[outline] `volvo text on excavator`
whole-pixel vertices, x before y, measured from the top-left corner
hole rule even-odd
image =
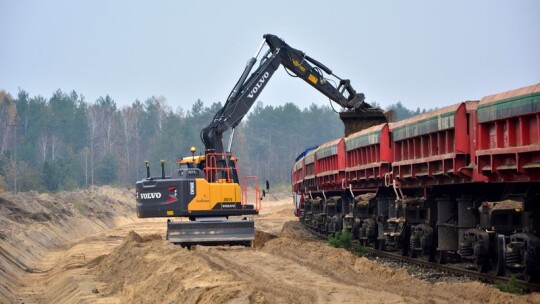
[[[184,217],[183,221],[167,220],[167,240],[188,247],[195,244],[237,244],[249,246],[253,244],[254,236],[254,222],[246,216],[258,214],[260,207],[260,195],[256,179],[252,177],[254,195],[247,194],[249,178],[240,180],[235,154],[231,153],[234,130],[248,112],[276,70],[282,65],[290,75],[302,79],[346,110],[339,114],[347,127],[347,122],[355,121],[351,117],[369,116],[374,125],[386,120],[382,111],[378,109],[374,109],[364,101],[364,94],[356,92],[352,87],[349,80],[339,78],[326,66],[297,49],[292,48],[277,36],[266,34],[254,57],[249,60],[244,70],[223,106],[215,115],[210,124],[201,131],[201,139],[205,148],[205,155],[195,156],[195,149],[192,147],[192,155],[179,160],[176,176],[166,176],[163,161],[161,165],[161,177],[151,177],[148,162],[146,162],[147,178],[136,183],[137,215],[142,218],[155,217]],[[227,150],[223,144],[223,133],[231,129]],[[251,72],[266,44],[267,49],[261,58],[258,67]],[[229,219],[237,215],[244,219]],[[332,75],[335,79],[326,77]]]

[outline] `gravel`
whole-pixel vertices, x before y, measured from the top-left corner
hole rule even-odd
[[[406,263],[407,262],[398,261],[388,258],[367,254],[365,257],[378,262],[383,265],[390,268],[399,269],[405,269],[409,274],[412,277],[432,283],[441,282],[459,283],[470,282],[476,281],[476,280],[467,276],[457,275],[445,272],[437,269],[421,267],[417,265]]]

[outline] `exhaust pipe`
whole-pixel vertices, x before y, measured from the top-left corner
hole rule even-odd
[[[147,179],[150,179],[150,170],[149,161],[144,161],[146,167]]]
[[[160,160],[161,168],[161,178],[164,179],[165,179],[165,170],[164,166],[165,162],[164,160]]]

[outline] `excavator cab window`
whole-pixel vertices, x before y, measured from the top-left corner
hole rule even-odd
[[[236,167],[237,166],[233,166],[231,172],[231,178],[235,183],[239,183],[239,179],[238,174]]]
[[[205,171],[204,170],[206,166],[206,162],[204,160],[200,162],[197,167],[201,170]]]
[[[183,170],[195,168],[197,168],[195,164],[193,163],[181,163],[183,164],[179,164],[178,169]]]

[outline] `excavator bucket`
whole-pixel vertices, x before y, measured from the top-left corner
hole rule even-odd
[[[354,111],[340,112],[339,115],[344,125],[345,136],[355,133],[368,128],[372,126],[377,125],[391,121],[387,115],[379,109],[368,108],[362,111]]]
[[[176,222],[169,220],[167,224],[167,239],[172,243],[179,244],[184,247],[188,247],[199,244],[204,245],[222,245],[220,244],[235,245],[252,246],[255,233],[254,221],[250,220],[231,220],[209,221],[188,221]]]

